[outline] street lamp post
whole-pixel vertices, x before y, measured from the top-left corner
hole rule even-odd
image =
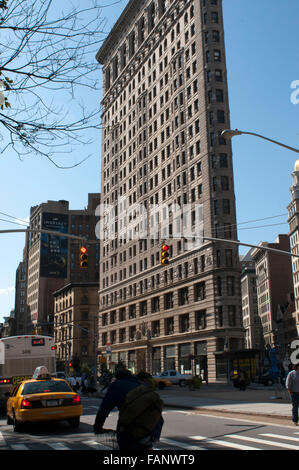
[[[229,129],[227,130],[223,130],[221,134],[222,137],[229,139],[237,135],[243,135],[241,134],[252,135],[258,137],[283,147],[294,152],[299,153],[299,149],[286,145],[282,143],[266,137],[262,135],[255,133],[246,131],[242,131],[237,129],[233,130]]]
[[[229,139],[237,135],[244,135],[242,134],[248,135],[252,135],[280,146],[296,153],[299,153],[299,149],[289,146],[275,140],[269,138],[260,134],[255,133],[246,131],[242,131],[238,129],[228,129],[222,131],[221,134],[222,137]],[[280,336],[281,346],[285,347],[284,346]],[[279,333],[279,329],[277,329],[277,333]],[[274,397],[277,398],[281,398],[279,397]],[[292,255],[291,252],[290,255]]]

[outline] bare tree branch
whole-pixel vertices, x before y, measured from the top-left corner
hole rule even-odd
[[[84,152],[92,142],[91,131],[101,128],[100,118],[99,67],[95,55],[106,36],[105,29],[106,22],[102,15],[102,11],[105,6],[98,5],[98,0],[84,0],[84,8],[72,4],[69,0],[0,0],[0,89],[6,98],[0,106],[0,136],[4,144],[0,151],[2,155],[9,149],[13,149],[21,159],[30,154],[38,154],[46,158],[59,168],[71,168],[77,166],[91,156],[85,157],[82,162],[71,165],[60,166],[54,160],[59,156],[72,156],[74,148],[81,146]],[[122,0],[110,4],[122,3]]]

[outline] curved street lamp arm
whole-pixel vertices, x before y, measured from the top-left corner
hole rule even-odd
[[[299,149],[289,146],[264,136],[256,133],[246,131],[242,131],[237,129],[234,130],[228,129],[223,131],[222,131],[221,135],[225,138],[231,139],[233,137],[237,135],[247,134],[248,135],[252,135],[263,139],[283,147],[288,149],[297,153],[299,153]]]
[[[299,150],[295,148],[289,146],[274,140],[266,137],[262,135],[250,132],[240,131],[242,134],[246,134],[256,136],[268,141],[269,141],[276,144],[293,151],[299,153]]]

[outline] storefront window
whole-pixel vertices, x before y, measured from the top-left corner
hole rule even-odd
[[[216,379],[223,380],[227,380],[227,360],[219,357],[216,357]]]
[[[164,370],[168,370],[175,369],[175,346],[166,346],[165,349],[164,368]]]
[[[187,344],[183,344],[179,345],[179,372],[183,374],[186,373],[192,373],[192,367],[191,360],[192,362],[191,355],[191,345],[192,344],[188,343]]]
[[[128,354],[128,368],[134,375],[135,373],[135,351],[129,351]]]
[[[155,374],[159,374],[161,371],[161,348],[159,347],[155,348],[153,348],[152,353],[152,373]]]

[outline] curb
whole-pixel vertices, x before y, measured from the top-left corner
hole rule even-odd
[[[207,411],[218,413],[228,413],[236,415],[247,415],[249,416],[268,417],[280,419],[291,419],[291,415],[275,415],[267,413],[261,413],[245,411],[236,411],[228,409],[227,410],[223,409],[211,410],[211,408],[206,408],[205,406],[201,407],[200,406],[194,407],[192,406],[173,404],[163,402],[165,407],[170,407],[180,409],[192,410]]]

